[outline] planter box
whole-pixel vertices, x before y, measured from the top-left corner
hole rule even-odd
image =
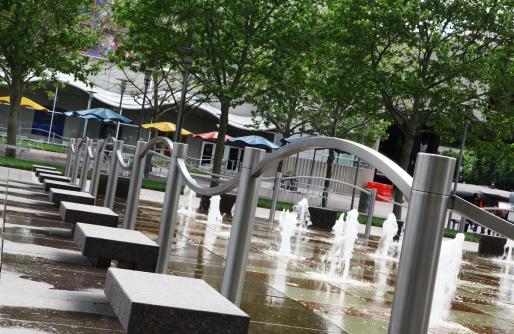
[[[130,182],[130,178],[121,176],[119,176],[116,191],[116,197],[119,197],[126,198],[128,194],[128,191]],[[97,195],[98,194],[102,194],[104,196],[107,183],[108,175],[106,174],[100,174],[98,189]]]
[[[326,230],[330,231],[335,224],[337,217],[337,211],[325,208],[313,207],[309,207],[310,218],[312,223],[312,227],[319,229]]]
[[[481,235],[480,238],[479,245],[478,254],[482,256],[491,256],[498,257],[503,255],[504,250],[504,246],[507,240],[505,238],[486,235]]]

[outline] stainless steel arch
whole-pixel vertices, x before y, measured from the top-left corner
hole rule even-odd
[[[173,150],[173,143],[170,139],[166,137],[159,136],[152,139],[147,143],[145,147],[141,153],[140,157],[144,157],[150,150],[152,148],[157,144],[164,144],[170,151]]]
[[[406,198],[409,198],[412,185],[412,176],[410,175],[393,161],[384,155],[364,145],[347,140],[329,137],[311,137],[302,139],[282,147],[271,154],[261,161],[251,176],[256,177],[261,175],[265,169],[269,167],[274,163],[284,159],[289,156],[304,151],[312,149],[335,149],[351,153],[374,166],[384,174],[394,185],[400,189]]]
[[[202,195],[218,195],[229,191],[235,188],[239,182],[240,178],[240,174],[228,181],[223,182],[223,183],[216,187],[203,187],[198,184],[192,177],[187,169],[185,161],[182,159],[177,159],[177,166],[187,186],[195,192]]]

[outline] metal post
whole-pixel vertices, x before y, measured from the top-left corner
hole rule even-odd
[[[65,170],[64,176],[69,177],[71,168],[71,165],[73,161],[73,150],[72,148],[75,144],[75,140],[73,137],[70,141],[70,143],[67,152],[67,156]]]
[[[138,142],[141,138],[141,126],[144,122],[144,110],[146,99],[149,84],[150,80],[151,71],[146,69],[145,73],[144,82],[144,92],[142,104],[140,112],[140,116],[139,125],[137,133],[137,138]]]
[[[389,333],[411,333],[422,334],[427,333],[429,323],[434,286],[436,279],[442,236],[455,164],[455,159],[438,155],[419,153],[417,158],[410,197],[405,230],[397,277],[396,286],[389,327]]]
[[[365,231],[365,238],[369,240],[372,223],[374,210],[375,206],[377,190],[375,189],[371,189],[369,197],[368,212]]]
[[[269,223],[273,223],[275,215],[276,207],[278,201],[278,197],[281,185],[282,179],[282,172],[277,172],[274,184],[274,186],[272,198],[272,203],[269,215]]]
[[[103,159],[103,157],[105,146],[105,142],[103,139],[97,141],[97,145],[95,153],[95,158],[93,164],[92,171],[91,184],[90,182],[89,192],[92,196],[96,198],[98,189],[98,183],[99,183],[101,163]]]
[[[355,186],[357,185],[358,177],[360,166],[360,159],[361,158],[357,157],[357,164],[355,174],[352,191],[352,195],[350,209],[353,209],[355,200],[355,192],[356,190]],[[366,122],[365,126],[362,131],[361,142],[359,143],[363,144],[364,143],[366,131],[367,124]]]
[[[460,175],[460,171],[462,163],[464,151],[465,143],[467,136],[467,134],[469,122],[467,122],[466,121],[464,130],[463,137],[461,144],[459,155],[456,166],[456,171],[455,180],[452,192],[453,195],[455,195],[457,191],[457,186],[459,181]],[[451,228],[452,215],[453,211],[449,211],[447,224],[447,228]]]
[[[120,117],[122,114],[122,106],[123,98],[128,80],[125,79],[121,79],[121,90],[119,106],[119,111]],[[119,139],[120,122],[118,121],[117,123],[115,137],[117,139]]]
[[[48,144],[50,141],[53,124],[55,111],[57,99],[58,91],[58,86],[56,86],[54,97],[54,99],[50,124],[47,141]]]
[[[174,137],[174,142],[179,142],[182,128],[182,122],[187,90],[189,74],[193,61],[193,58],[189,55],[184,56],[184,67],[182,87],[181,93],[181,97],[176,123],[176,129]]]
[[[84,146],[84,158],[81,172],[79,185],[82,192],[86,191],[85,190],[88,174],[90,161],[89,150],[89,149],[91,145],[91,140],[87,137],[86,140],[83,146]]]
[[[117,186],[118,178],[118,167],[119,165],[117,155],[117,150],[122,150],[123,146],[123,141],[115,140],[114,141],[111,155],[110,157],[108,178],[106,186],[104,202],[104,207],[109,207],[107,208],[113,209],[115,198]]]
[[[459,224],[459,233],[464,233],[465,231],[466,218],[462,216]]]
[[[240,173],[240,178],[236,200],[235,214],[233,220],[228,247],[221,289],[221,294],[233,303],[238,306],[240,305],[244,282],[248,254],[252,230],[255,217],[256,204],[258,199],[258,191],[260,184],[260,178],[252,177],[252,170],[264,156],[264,150],[254,148],[246,147]]]
[[[168,173],[164,201],[161,214],[158,243],[160,247],[156,271],[157,273],[166,274],[168,268],[169,254],[172,245],[175,228],[175,224],[178,217],[177,210],[179,202],[182,185],[182,180],[180,172],[177,165],[177,159],[185,159],[187,152],[187,145],[180,143],[174,143],[172,151],[170,167]]]
[[[91,110],[91,106],[93,98],[93,91],[89,91],[89,96],[87,106],[88,111],[90,108]],[[87,136],[88,120],[89,119],[85,118],[84,128],[83,129],[83,133],[82,137],[84,138]]]
[[[73,162],[71,173],[70,183],[75,184],[76,184],[77,177],[81,158],[82,150],[83,145],[84,147],[84,143],[83,139],[79,138],[77,141],[75,156]]]
[[[142,141],[138,141],[136,145],[133,164],[128,193],[126,204],[124,220],[123,224],[123,228],[133,230],[135,226],[140,193],[143,176],[145,160],[145,157],[142,157],[141,155],[147,142]]]

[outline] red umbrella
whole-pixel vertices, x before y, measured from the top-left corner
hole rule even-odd
[[[192,137],[197,138],[201,138],[207,140],[216,140],[218,137],[218,133],[217,131],[214,131],[205,133],[197,134],[196,134]],[[225,135],[225,141],[232,138],[231,136],[227,135]]]

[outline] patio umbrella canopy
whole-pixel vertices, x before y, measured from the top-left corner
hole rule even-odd
[[[30,99],[25,97],[22,97],[20,103],[20,107],[25,108],[32,109],[44,112],[48,112],[48,109],[44,107]],[[8,96],[2,96],[4,97],[0,97],[0,103],[5,104],[10,104],[10,97]]]
[[[171,122],[157,122],[155,123],[150,123],[142,124],[141,127],[146,129],[151,128],[149,129],[154,129],[163,132],[175,132],[176,130],[176,124]],[[183,128],[181,130],[181,135],[186,136],[193,135],[193,133]]]
[[[75,116],[87,119],[95,119],[93,118],[99,119],[105,122],[109,122],[110,121],[114,122],[127,123],[132,123],[132,120],[129,118],[121,115],[109,109],[105,108],[95,108],[93,109],[89,109],[77,111],[65,112],[64,114],[67,116]]]
[[[279,149],[279,146],[275,144],[260,136],[254,135],[248,135],[250,136],[237,137],[228,139],[228,145],[243,148],[247,146],[259,148],[267,150]]]
[[[209,132],[200,134],[196,134],[192,137],[197,138],[202,138],[202,139],[214,141],[217,140],[218,136],[218,132],[216,131],[211,131],[213,132]],[[228,135],[225,135],[225,142],[233,137],[230,136]]]

